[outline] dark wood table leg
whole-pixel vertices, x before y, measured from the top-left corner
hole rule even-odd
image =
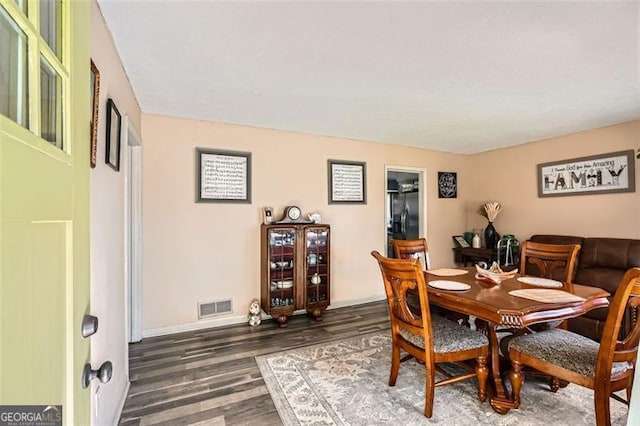
[[[490,397],[490,403],[492,408],[499,414],[505,414],[512,408],[516,408],[511,398],[507,393],[501,375],[500,366],[499,343],[497,337],[495,324],[489,324],[488,330],[488,334],[491,358],[491,378],[493,379],[492,394]]]

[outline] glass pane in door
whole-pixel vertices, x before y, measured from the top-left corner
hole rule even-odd
[[[41,58],[41,137],[62,149],[63,148],[62,141],[62,80],[59,75],[44,58]]]
[[[28,97],[27,54],[27,37],[19,28],[3,7],[0,6],[0,114],[5,115],[24,127],[28,127]]]
[[[28,1],[26,0],[15,0],[19,7],[21,8],[25,15],[27,15],[28,9]]]
[[[39,23],[41,35],[58,58],[61,58],[61,36],[62,32],[61,17],[61,0],[40,0],[40,16]]]

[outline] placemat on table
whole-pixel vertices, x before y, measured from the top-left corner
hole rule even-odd
[[[427,270],[426,272],[433,275],[440,276],[452,276],[463,275],[469,272],[466,270],[450,268],[438,268],[440,269],[435,269]]]
[[[585,301],[586,299],[563,290],[543,289],[520,289],[509,291],[509,294],[515,296],[532,300],[544,303],[564,303]]]
[[[525,276],[517,278],[517,282],[518,281],[525,284],[530,285],[541,287],[552,288],[559,288],[563,287],[563,283],[556,280],[538,277]]]

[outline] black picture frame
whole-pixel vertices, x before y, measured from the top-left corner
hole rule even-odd
[[[537,166],[538,198],[578,195],[592,195],[597,194],[635,192],[635,184],[634,153],[633,149],[614,152],[540,164]]]
[[[246,152],[212,149],[196,148],[196,202],[223,203],[251,203],[251,167],[252,153]]]
[[[456,235],[451,237],[453,238],[455,245],[456,243],[456,247],[465,248],[471,247],[471,246],[462,235]]]
[[[121,135],[121,116],[113,100],[110,97],[107,102],[106,133],[106,149],[105,162],[116,171],[119,171],[120,167]]]
[[[366,162],[336,160],[328,159],[328,204],[366,204]]]
[[[438,198],[457,198],[457,172],[438,172]]]

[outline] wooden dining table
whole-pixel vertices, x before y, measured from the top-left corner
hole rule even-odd
[[[508,294],[513,290],[540,288],[539,286],[522,283],[516,279],[522,276],[517,274],[512,278],[497,284],[476,278],[476,268],[462,268],[467,272],[461,275],[449,276],[441,276],[425,271],[425,279],[427,283],[429,303],[457,312],[475,317],[486,322],[490,349],[490,387],[489,391],[491,395],[490,402],[493,409],[502,415],[515,408],[511,395],[507,394],[502,378],[500,367],[499,344],[497,333],[498,328],[525,328],[533,324],[566,319],[576,317],[596,308],[607,307],[609,293],[599,288],[582,285],[563,283],[562,288],[555,288],[578,296],[584,300],[558,303],[546,303]],[[471,287],[466,290],[443,290],[430,286],[429,281],[442,280],[467,284]]]

